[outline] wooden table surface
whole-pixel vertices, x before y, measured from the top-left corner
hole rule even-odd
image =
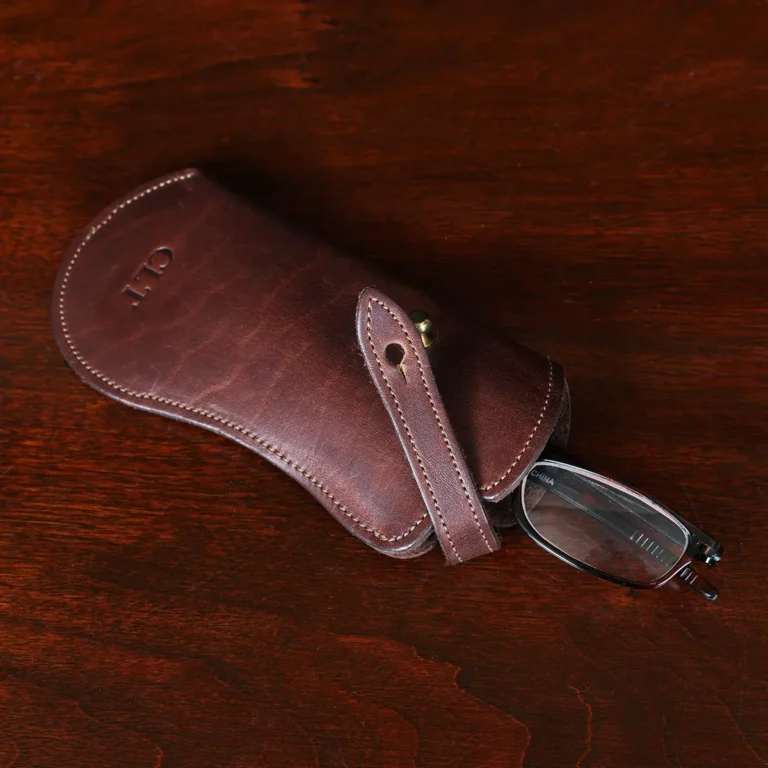
[[[493,2],[192,0],[184,3],[29,0],[0,5],[0,502],[0,766],[6,768],[282,766],[606,768],[750,768],[768,764],[767,574],[761,562],[766,536],[768,361],[768,6],[763,2]],[[572,450],[597,468],[647,490],[723,542],[726,556],[712,576],[722,597],[712,605],[682,585],[642,594],[602,583],[557,561],[515,530],[505,534],[503,551],[458,568],[446,568],[438,551],[404,563],[378,555],[347,534],[300,488],[253,453],[207,432],[127,408],[91,391],[67,369],[52,337],[48,307],[62,250],[101,208],[146,179],[196,164],[323,237],[385,267],[565,364],[573,399]]]

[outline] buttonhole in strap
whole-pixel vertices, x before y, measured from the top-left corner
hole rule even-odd
[[[401,364],[405,356],[405,351],[402,345],[398,343],[389,343],[385,349],[385,359],[392,365],[397,366]]]
[[[389,364],[395,367],[407,383],[406,370],[404,363],[405,355],[405,351],[402,345],[398,343],[389,343],[385,349],[384,354],[385,358]]]

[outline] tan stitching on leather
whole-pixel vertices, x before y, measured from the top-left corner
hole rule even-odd
[[[442,436],[452,462],[453,467],[457,475],[470,508],[476,525],[489,552],[493,552],[482,527],[456,459],[445,431],[443,424],[426,380],[420,359],[408,330],[395,314],[392,309],[379,299],[371,298],[369,302],[369,319],[370,313],[371,301],[375,301],[386,310],[399,326],[403,332],[414,354],[420,373],[421,379]]]
[[[72,339],[67,326],[64,310],[64,301],[67,284],[75,262],[84,248],[97,232],[102,228],[121,210],[147,195],[161,188],[195,176],[194,172],[186,172],[169,178],[146,189],[116,206],[104,219],[91,229],[79,245],[65,271],[59,295],[59,314],[64,335],[71,351],[83,367],[110,387],[124,394],[141,399],[148,399],[185,410],[229,427],[250,438],[305,477],[314,485],[347,517],[357,525],[381,540],[390,543],[401,540],[409,536],[428,516],[426,512],[409,528],[399,535],[387,537],[357,518],[316,478],[282,452],[243,426],[205,410],[193,407],[187,404],[151,394],[135,392],[119,385],[94,368],[81,356]]]
[[[486,491],[491,490],[505,480],[519,462],[529,447],[533,438],[538,430],[548,408],[551,396],[553,386],[554,368],[552,361],[548,356],[549,372],[548,383],[545,400],[537,421],[532,431],[522,449],[511,465],[498,480],[488,485],[481,487],[481,490]]]
[[[375,359],[382,377],[391,395],[407,434],[433,502],[438,516],[453,551],[458,561],[463,562],[457,550],[439,505],[419,452],[396,395],[389,382],[385,373],[379,357],[376,351],[371,332],[372,301],[377,301],[380,305],[384,306],[381,302],[375,299],[369,299],[367,310],[366,330],[368,339]]]

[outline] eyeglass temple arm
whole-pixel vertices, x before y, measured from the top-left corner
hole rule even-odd
[[[690,541],[689,549],[694,560],[711,566],[720,560],[722,553],[722,546],[709,536],[686,520],[685,525],[688,529]],[[642,509],[632,498],[627,496],[620,498],[609,488],[601,487],[600,492],[612,499],[615,503],[635,509]],[[649,520],[644,523],[650,528],[663,536],[667,535]],[[581,479],[587,484],[594,487],[592,482],[585,477]]]
[[[649,542],[653,544],[667,554],[671,554],[669,549],[660,544],[649,539],[641,544],[637,543],[642,539],[633,539],[637,531],[628,532],[629,527],[618,516],[610,513],[605,516],[598,513],[572,496],[568,495],[561,489],[548,488],[549,492],[554,492],[566,501],[581,509],[594,518],[603,522],[631,542],[645,551],[650,553]],[[715,600],[718,595],[717,589],[688,565],[676,575],[697,592],[709,600]],[[620,503],[615,496],[605,488],[600,488],[601,492],[612,498],[616,503]],[[650,523],[646,523],[653,531],[665,535],[657,527]],[[660,559],[657,552],[654,556]],[[709,538],[702,534],[702,538]],[[716,562],[719,556],[712,561]]]
[[[700,594],[710,601],[716,600],[718,596],[718,591],[711,583],[699,574],[689,565],[675,575],[682,580]]]

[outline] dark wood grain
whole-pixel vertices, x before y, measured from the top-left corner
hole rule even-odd
[[[32,0],[0,4],[0,389],[3,398],[0,443],[0,761],[1,767],[446,766],[752,768],[768,764],[768,590],[762,557],[766,535],[768,363],[768,6],[755,2],[400,2],[193,0],[185,3]],[[146,179],[196,163],[319,235],[372,259],[565,364],[574,400],[573,449],[581,457],[672,505],[723,542],[727,553],[716,575],[722,599],[710,605],[685,588],[638,594],[579,575],[512,531],[502,551],[461,568],[445,568],[437,551],[411,563],[394,561],[363,548],[279,471],[225,439],[115,404],[84,386],[64,365],[49,328],[49,300],[60,256],[68,243],[100,208]]]

